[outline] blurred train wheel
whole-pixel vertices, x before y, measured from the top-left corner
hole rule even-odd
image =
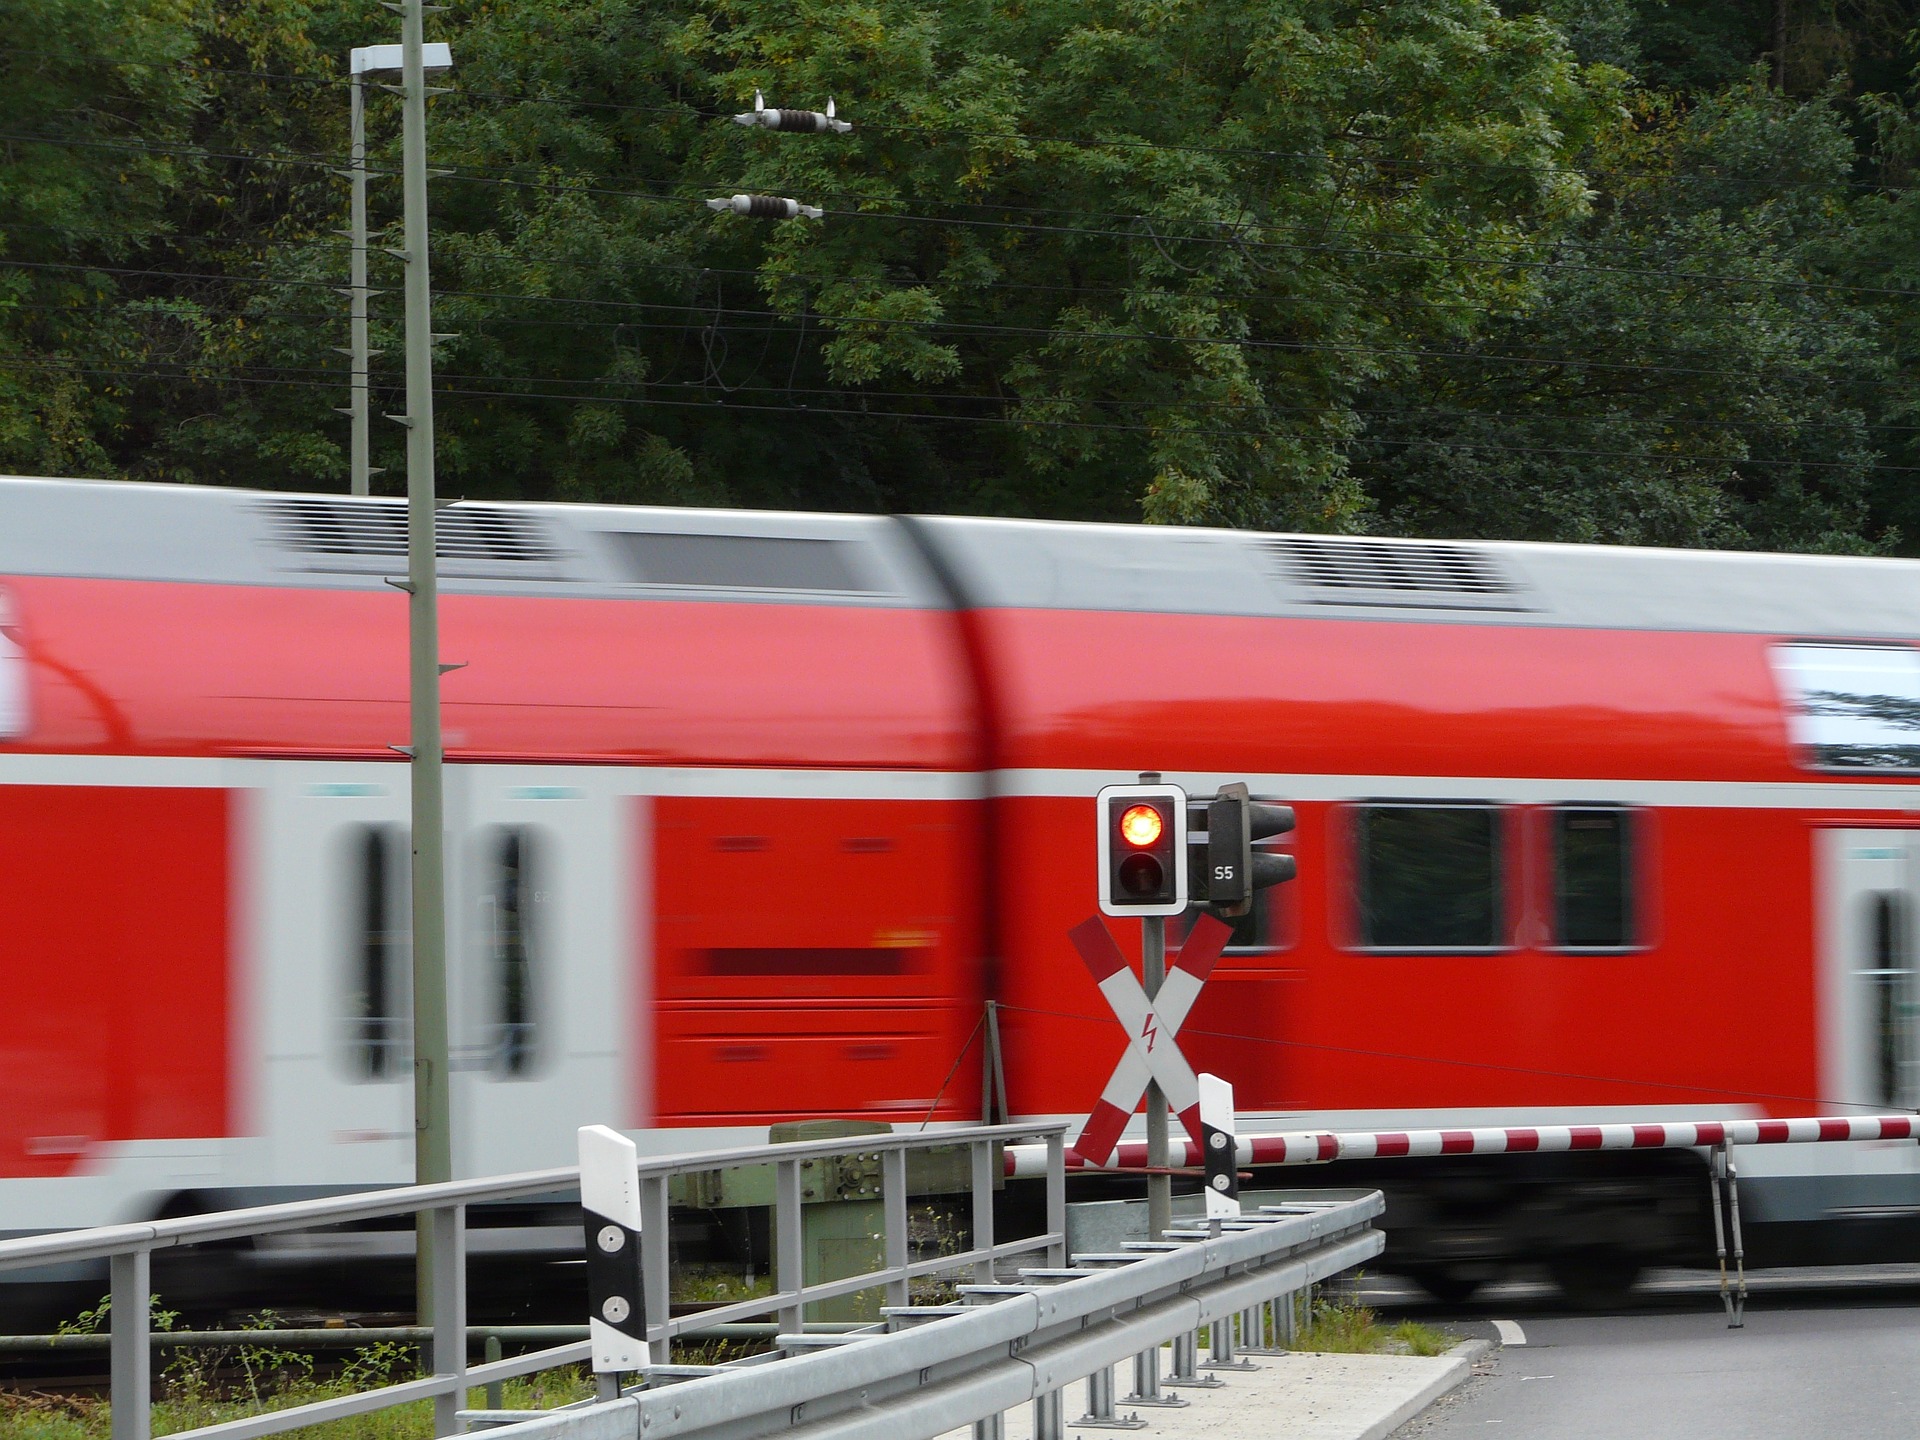
[[[1631,1303],[1633,1289],[1643,1267],[1641,1261],[1633,1255],[1614,1251],[1585,1251],[1559,1255],[1548,1262],[1548,1271],[1570,1308],[1584,1311],[1618,1311]]]
[[[1487,1277],[1455,1268],[1444,1268],[1422,1271],[1412,1278],[1435,1300],[1449,1306],[1465,1305],[1479,1290]]]

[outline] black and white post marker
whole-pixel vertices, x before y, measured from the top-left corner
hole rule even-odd
[[[1232,1085],[1220,1077],[1202,1072],[1198,1077],[1205,1180],[1206,1214],[1209,1221],[1240,1217],[1236,1126]]]
[[[589,1322],[593,1369],[598,1375],[636,1370],[648,1364],[641,1245],[642,1217],[637,1170],[637,1148],[633,1141],[604,1125],[580,1127],[578,1135],[586,1265],[590,1305]]]

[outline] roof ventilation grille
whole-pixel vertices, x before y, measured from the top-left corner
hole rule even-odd
[[[302,496],[269,501],[265,503],[275,542],[285,549],[335,561],[404,558],[407,553],[407,509],[405,501]],[[440,511],[436,518],[436,550],[440,561],[485,568],[551,564],[561,557],[536,520],[509,511],[483,506],[456,505]]]
[[[1521,587],[1489,554],[1463,545],[1342,538],[1284,537],[1261,542],[1279,577],[1311,592],[1318,603],[1402,606],[1425,608],[1525,608]]]

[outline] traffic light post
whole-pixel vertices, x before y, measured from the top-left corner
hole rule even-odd
[[[1254,801],[1245,783],[1224,784],[1206,804],[1205,848],[1190,830],[1189,797],[1181,787],[1162,783],[1158,772],[1141,772],[1138,784],[1107,786],[1097,794],[1100,909],[1109,916],[1139,916],[1142,924],[1142,987],[1151,1006],[1165,981],[1165,917],[1185,912],[1191,900],[1202,900],[1217,917],[1228,918],[1249,914],[1257,891],[1294,878],[1296,868],[1293,856],[1252,849],[1255,842],[1291,831],[1295,818],[1290,807]],[[1147,1090],[1148,1236],[1156,1239],[1171,1228],[1170,1124],[1167,1097],[1156,1081]],[[1192,857],[1203,854],[1198,886],[1193,884]]]
[[[1143,988],[1150,1004],[1155,1000],[1165,979],[1165,917],[1185,910],[1189,890],[1188,814],[1186,793],[1177,786],[1160,784],[1157,772],[1142,772],[1139,784],[1106,787],[1097,796],[1102,820],[1099,836],[1100,867],[1102,876],[1101,909],[1110,916],[1138,915],[1142,918]],[[1146,1099],[1148,1162],[1154,1172],[1148,1179],[1148,1231],[1151,1239],[1171,1228],[1171,1176],[1166,1173],[1170,1152],[1169,1110],[1165,1094],[1157,1082],[1151,1082]]]

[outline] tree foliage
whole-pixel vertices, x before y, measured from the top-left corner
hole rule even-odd
[[[1390,532],[1854,550],[1915,544],[1906,393],[1920,346],[1905,291],[1920,290],[1904,33],[1874,0],[1553,0],[1499,8],[1485,0],[851,0],[457,0],[432,23],[455,50],[452,92],[432,102],[433,235],[439,470],[449,493],[658,503],[961,511]],[[4,33],[32,40],[0,53],[0,464],[14,471],[345,489],[345,248],[346,50],[393,38],[390,13],[346,0],[0,0]],[[377,411],[399,411],[399,326],[397,102],[371,90]],[[793,136],[728,123],[759,89],[773,105],[838,104],[851,136]],[[821,223],[716,217],[703,202],[737,192],[795,195],[829,210]],[[377,489],[401,484],[400,432],[376,430]]]

